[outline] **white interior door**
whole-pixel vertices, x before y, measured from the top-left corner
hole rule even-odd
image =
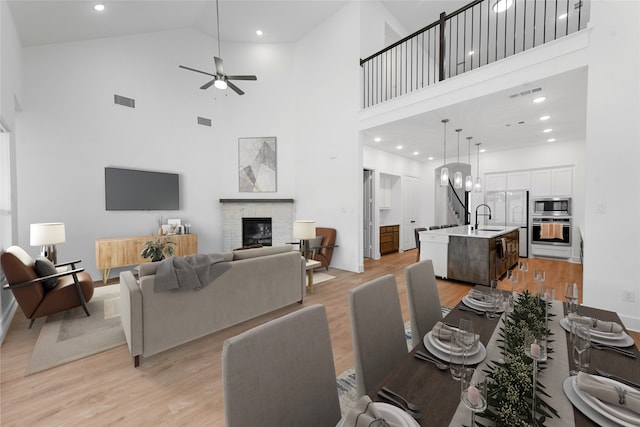
[[[417,178],[404,176],[403,179],[403,223],[401,240],[402,244],[401,249],[405,251],[416,248],[414,232],[415,227],[421,226],[417,222],[420,215],[419,208],[419,186],[420,182]]]
[[[366,258],[374,258],[373,248],[374,236],[374,173],[370,170],[364,169],[363,172],[363,256]]]

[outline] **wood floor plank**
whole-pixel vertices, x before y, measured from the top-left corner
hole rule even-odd
[[[80,425],[103,426],[224,426],[224,413],[221,374],[221,351],[224,340],[259,324],[300,308],[299,303],[288,307],[142,360],[140,368],[134,368],[126,345],[122,346],[55,368],[25,377],[25,371],[38,336],[39,328],[27,329],[27,321],[19,310],[15,316],[0,350],[0,426],[73,426]],[[409,320],[403,268],[415,261],[415,251],[384,255],[380,261],[365,260],[365,273],[354,273],[333,269],[328,272],[337,278],[315,286],[314,293],[307,296],[302,306],[319,303],[326,306],[337,374],[353,365],[348,296],[349,290],[365,282],[386,274],[392,274],[396,276],[404,320]],[[561,295],[563,282],[570,279],[582,286],[581,265],[547,260],[529,259],[529,280],[535,267],[545,269],[548,283],[558,286],[556,296]],[[441,303],[450,307],[455,306],[469,289],[471,285],[451,281],[437,280]],[[634,339],[639,343],[639,335],[634,333]]]

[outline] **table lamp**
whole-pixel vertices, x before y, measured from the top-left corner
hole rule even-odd
[[[306,259],[308,252],[308,240],[316,237],[316,225],[314,220],[295,220],[293,226],[293,238],[300,240],[300,249]]]
[[[30,225],[30,246],[41,246],[41,255],[45,257],[55,264],[57,263],[57,253],[55,244],[66,242],[65,233],[65,227],[64,223],[37,223]]]

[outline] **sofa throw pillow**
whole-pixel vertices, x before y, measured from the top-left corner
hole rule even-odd
[[[55,274],[59,273],[58,272],[54,264],[49,260],[42,256],[40,256],[35,259],[34,268],[38,277],[43,277]],[[41,282],[43,286],[46,290],[50,290],[56,286],[57,280],[56,278],[52,278]]]

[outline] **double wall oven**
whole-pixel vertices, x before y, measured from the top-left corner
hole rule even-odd
[[[531,241],[532,245],[540,245],[571,246],[572,242],[571,198],[540,198],[534,200],[532,204],[531,229]]]

